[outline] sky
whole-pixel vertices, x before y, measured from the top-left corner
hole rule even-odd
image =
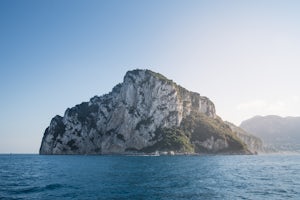
[[[114,86],[122,81],[126,71],[134,69],[149,69],[162,74],[186,88],[209,98],[215,103],[217,114],[224,120],[230,121],[238,125],[244,120],[259,115],[300,116],[300,1],[284,0],[234,0],[199,0],[195,1],[169,0],[138,1],[126,0],[88,1],[68,0],[1,0],[0,6],[0,153],[38,153],[44,131],[56,114],[63,115],[66,109],[89,99],[94,96],[108,93]]]

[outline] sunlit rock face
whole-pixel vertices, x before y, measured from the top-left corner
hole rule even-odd
[[[147,70],[134,70],[126,73],[123,83],[119,84],[108,94],[91,98],[89,102],[82,103],[66,110],[63,117],[57,116],[52,119],[50,125],[45,131],[40,150],[40,154],[109,154],[118,153],[164,151],[186,152],[190,153],[197,152],[232,152],[231,145],[232,140],[238,144],[240,143],[225,134],[231,135],[232,133],[227,126],[226,134],[214,130],[217,134],[213,136],[209,135],[201,137],[194,137],[199,133],[193,127],[182,122],[193,116],[202,116],[198,120],[209,119],[218,126],[224,126],[223,122],[216,114],[214,105],[208,98],[187,90],[160,74]],[[247,152],[241,143],[239,148],[233,150],[240,152]],[[209,123],[206,123],[208,127],[213,126]],[[202,127],[204,131],[206,127]]]

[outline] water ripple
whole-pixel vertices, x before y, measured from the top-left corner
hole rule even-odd
[[[91,199],[143,199],[147,200],[154,199],[162,200],[201,199],[275,199],[299,199],[300,193],[300,173],[300,156],[181,156],[142,157],[102,156],[49,156],[27,155],[8,156],[0,155],[0,199]]]

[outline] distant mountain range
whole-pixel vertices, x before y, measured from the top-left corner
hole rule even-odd
[[[247,120],[243,121],[240,126],[244,130],[262,139],[267,150],[272,151],[296,151],[300,152],[300,117],[283,117],[272,115],[268,116],[256,116]]]

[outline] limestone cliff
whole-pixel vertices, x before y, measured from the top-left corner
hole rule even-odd
[[[134,70],[126,73],[123,82],[114,87],[112,91],[108,94],[91,98],[89,102],[82,103],[66,110],[63,117],[57,116],[52,119],[50,125],[45,131],[40,149],[40,154],[100,154],[165,151],[185,152],[192,153],[216,153],[220,152],[249,153],[245,146],[230,129],[216,114],[214,105],[208,98],[187,90],[160,74],[147,70]]]
[[[264,153],[265,151],[263,145],[263,143],[261,139],[247,132],[241,128],[231,123],[226,121],[225,123],[232,129],[232,131],[236,133],[238,138],[245,143],[250,151],[255,154],[260,153]]]

